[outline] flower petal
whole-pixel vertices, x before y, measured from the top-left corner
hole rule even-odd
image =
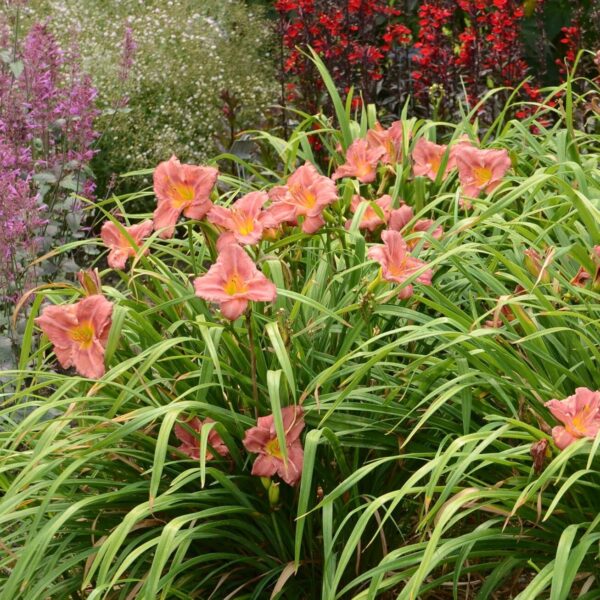
[[[277,472],[280,461],[271,456],[265,454],[261,454],[256,458],[252,469],[251,474],[255,476],[266,477],[270,477],[276,474]]]

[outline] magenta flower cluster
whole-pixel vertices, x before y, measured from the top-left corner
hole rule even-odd
[[[26,276],[27,265],[42,250],[41,243],[48,222],[54,218],[59,202],[71,191],[82,193],[93,191],[93,183],[88,176],[87,166],[94,154],[93,144],[98,134],[94,128],[96,91],[87,75],[83,74],[77,52],[63,52],[46,23],[34,24],[23,39],[19,39],[17,29],[12,29],[8,19],[11,13],[6,13],[0,23],[0,165],[0,289],[5,299],[22,292],[32,275]],[[60,227],[53,233],[62,243]],[[56,222],[65,223],[64,214]],[[76,204],[69,209],[78,210]]]

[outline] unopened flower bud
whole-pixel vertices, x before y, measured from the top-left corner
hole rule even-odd
[[[542,439],[532,444],[530,451],[533,461],[533,465],[534,471],[537,475],[542,471],[545,461],[548,456],[548,449],[549,443],[547,439]]]
[[[98,268],[95,269],[81,270],[77,275],[78,280],[86,296],[90,296],[103,293],[101,291],[101,282]]]
[[[593,250],[591,257],[594,262],[596,266],[593,283],[593,288],[596,290],[600,289],[600,245],[596,245]]]
[[[369,296],[369,294],[372,299],[372,295],[377,286],[381,283],[382,279],[382,269],[380,268],[377,275],[375,279],[373,279],[369,285],[368,284],[367,289],[365,293],[365,296]]]
[[[264,229],[263,230],[263,239],[265,239],[269,241],[275,241],[279,239],[281,235],[281,228],[266,228]]]
[[[551,278],[546,268],[539,253],[534,249],[528,249],[523,252],[524,256],[524,264],[528,272],[532,275],[537,278],[543,283],[550,283]]]
[[[275,507],[278,504],[280,492],[279,488],[280,484],[272,482],[270,487],[268,491],[268,496],[271,507]]]

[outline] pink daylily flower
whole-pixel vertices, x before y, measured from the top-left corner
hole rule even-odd
[[[193,459],[199,460],[200,456],[200,437],[193,434],[180,424],[176,424],[174,428],[174,433],[178,440],[183,443],[177,449]],[[219,456],[226,456],[230,453],[228,448],[219,434],[213,427],[208,434],[208,444],[210,448],[207,448],[205,457],[208,462],[215,457],[210,449],[211,447]],[[186,423],[186,425],[199,434],[203,425],[215,422],[211,418],[207,418],[203,421],[196,417]]]
[[[207,216],[208,221],[224,228],[235,242],[245,245],[252,245],[261,240],[263,233],[262,214],[262,208],[268,199],[268,193],[261,191],[255,191],[247,194],[238,200],[229,208],[213,205]]]
[[[378,163],[384,152],[384,149],[380,147],[370,147],[368,142],[363,139],[356,139],[348,148],[346,154],[346,162],[337,168],[331,177],[334,181],[340,178],[347,177],[356,177],[361,183],[369,183],[374,181],[376,177]]]
[[[303,465],[303,450],[300,435],[305,425],[302,406],[291,406],[281,409],[282,414],[287,456],[287,462],[285,461],[280,447],[275,428],[273,415],[258,418],[256,426],[251,428],[246,431],[243,441],[244,446],[249,452],[258,454],[252,469],[252,475],[263,477],[270,477],[276,474],[291,486],[297,485],[301,477]]]
[[[274,201],[266,210],[262,219],[263,226],[267,228],[276,228],[283,223],[289,223],[296,224],[299,217],[305,217],[302,226],[302,231],[309,234],[314,233],[325,223],[322,214],[325,207],[337,200],[337,189],[334,182],[329,178],[320,174],[314,165],[310,163],[305,163],[294,172],[288,179],[286,185],[274,187],[269,193],[269,197]]]
[[[103,225],[101,231],[101,238],[104,244],[109,250],[107,261],[110,267],[114,269],[124,269],[127,259],[136,255],[137,250],[131,242],[117,225],[110,221],[106,221]],[[146,220],[141,223],[127,227],[123,226],[123,228],[133,240],[136,246],[141,246],[144,239],[152,233],[154,225],[151,220]],[[148,254],[149,249],[146,249],[145,254]]]
[[[391,209],[392,201],[391,196],[385,195],[374,202],[382,209],[383,219],[377,213],[368,200],[358,195],[354,195],[350,207],[352,213],[356,213],[362,202],[369,203],[364,212],[359,225],[359,229],[366,229],[372,232],[376,230],[379,226],[387,224],[389,229],[396,230],[401,230],[411,221],[414,215],[412,208],[400,200],[400,207],[396,209]],[[350,227],[352,220],[350,219],[345,222],[346,229]]]
[[[587,283],[592,277],[587,271],[584,267],[580,267],[574,277],[570,281],[571,284],[578,287],[586,287]]]
[[[174,155],[167,161],[161,162],[154,171],[154,190],[159,203],[154,213],[154,230],[161,230],[159,236],[166,239],[173,236],[177,221],[182,213],[187,217],[193,219],[201,219],[208,213],[212,206],[210,195],[218,176],[218,170],[212,167],[183,164]]]
[[[74,304],[47,306],[35,322],[46,335],[54,346],[54,351],[59,362],[64,369],[74,366],[77,372],[85,377],[97,379],[103,376],[105,372],[104,358],[105,350],[112,321],[113,304],[101,294],[88,296]]]
[[[368,251],[367,256],[381,264],[383,280],[401,284],[427,264],[423,261],[412,256],[409,252],[408,246],[400,232],[385,230],[382,234],[383,246],[379,245],[371,247]],[[431,285],[433,273],[432,269],[428,269],[418,276],[414,281],[425,285]],[[409,298],[414,292],[413,284],[403,287],[398,297],[404,299]]]
[[[412,155],[413,163],[413,169],[415,176],[425,176],[435,182],[441,167],[442,161],[447,152],[448,146],[433,143],[424,138],[419,138],[414,147]],[[442,179],[446,179],[450,171],[456,167],[456,160],[453,152],[449,152]]]
[[[401,202],[401,206],[391,212],[388,228],[395,231],[400,231],[404,229],[409,222],[413,219],[414,215],[413,208]]]
[[[460,144],[460,152],[456,153],[456,163],[458,170],[461,187],[464,194],[469,197],[476,198],[482,191],[488,194],[498,187],[506,173],[511,168],[511,162],[508,153],[505,149],[496,150],[488,149],[483,150],[467,144]]]
[[[255,264],[242,248],[236,244],[230,244],[223,247],[216,261],[205,275],[195,279],[194,284],[196,295],[206,300],[218,303],[224,317],[233,321],[243,314],[250,300],[268,302],[274,300],[276,296],[276,286],[257,269]]]
[[[402,150],[403,130],[401,121],[395,121],[388,129],[384,129],[379,123],[375,124],[374,128],[367,132],[366,139],[369,148],[382,153],[380,160],[385,164],[395,165],[402,161]]]
[[[388,226],[390,230],[408,233],[414,233],[418,232],[429,233],[433,239],[439,240],[443,235],[443,230],[442,226],[435,226],[435,222],[430,219],[421,219],[417,221],[409,232],[404,232],[405,228],[414,217],[413,209],[409,206],[403,205],[397,209],[392,211]],[[414,238],[410,240],[406,240],[407,246],[412,250],[417,244],[419,240]],[[425,242],[422,247],[427,248],[429,244]]]
[[[359,229],[366,229],[372,232],[376,230],[379,226],[386,224],[390,218],[392,198],[388,195],[384,195],[379,199],[374,202],[381,210],[383,214],[383,218],[378,214],[372,206],[370,201],[358,195],[354,195],[351,202],[351,212],[355,214],[360,205],[364,203],[367,205],[364,211],[359,224]],[[348,220],[345,225],[347,229],[350,227],[352,220]]]
[[[435,222],[430,219],[419,219],[415,224],[412,229],[412,233],[419,232],[428,233],[433,239],[438,240],[443,236],[443,227],[439,225],[435,227]],[[418,241],[417,239],[412,239],[407,242],[410,248],[414,247]],[[423,246],[425,249],[429,244],[426,241]]]
[[[553,399],[545,404],[555,418],[562,422],[564,426],[555,426],[552,430],[553,439],[557,447],[562,450],[578,439],[586,437],[595,438],[600,431],[600,391],[593,391],[587,388],[581,387],[576,389],[575,394],[561,401]]]

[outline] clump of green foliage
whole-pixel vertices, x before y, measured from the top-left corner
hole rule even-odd
[[[374,284],[379,268],[365,253],[379,238],[359,230],[360,213],[345,227],[356,180],[338,182],[339,200],[326,210],[326,226],[310,236],[292,225],[251,251],[262,272],[278,286],[273,304],[255,303],[245,317],[232,322],[220,318],[215,308],[195,295],[191,279],[204,275],[215,258],[216,231],[209,223],[188,220],[173,238],[148,237],[130,267],[102,291],[115,305],[106,352],[107,373],[97,381],[58,371],[48,344],[24,345],[20,370],[11,374],[18,391],[4,402],[0,435],[1,596],[8,598],[243,598],[386,599],[441,598],[598,599],[600,523],[598,513],[600,437],[580,439],[560,452],[549,433],[555,422],[544,402],[569,396],[577,386],[600,390],[600,298],[593,249],[600,244],[600,138],[573,127],[575,111],[586,110],[594,86],[584,98],[574,94],[571,79],[551,94],[562,103],[524,121],[505,120],[503,111],[486,134],[478,131],[474,112],[455,125],[402,117],[405,144],[402,162],[374,183],[445,229],[439,240],[428,234],[415,237],[420,253],[434,271],[432,285],[415,285],[415,295],[402,301],[391,284]],[[353,115],[322,70],[336,110],[337,124],[323,116],[308,118],[286,139],[258,136],[277,151],[283,170],[236,160],[241,176],[222,175],[214,202],[227,205],[238,194],[279,184],[304,161],[317,163],[309,139],[319,140],[330,173],[344,160],[340,153],[376,124],[372,106]],[[456,175],[432,182],[412,175],[411,152],[421,137],[458,140],[463,135],[509,151],[513,167],[499,188],[462,209]],[[305,421],[303,474],[297,488],[251,476],[252,460],[241,440],[258,415],[280,415],[282,405],[303,405]],[[212,418],[231,456],[193,460],[176,450],[175,424],[191,415]],[[108,220],[114,203],[134,222],[150,215],[128,214],[134,195],[100,203]],[[80,289],[48,289],[44,297],[57,304],[80,297]],[[28,324],[29,341],[43,297],[37,295]],[[526,249],[545,257],[542,265],[526,261]],[[378,193],[367,185],[359,188],[365,195]]]

